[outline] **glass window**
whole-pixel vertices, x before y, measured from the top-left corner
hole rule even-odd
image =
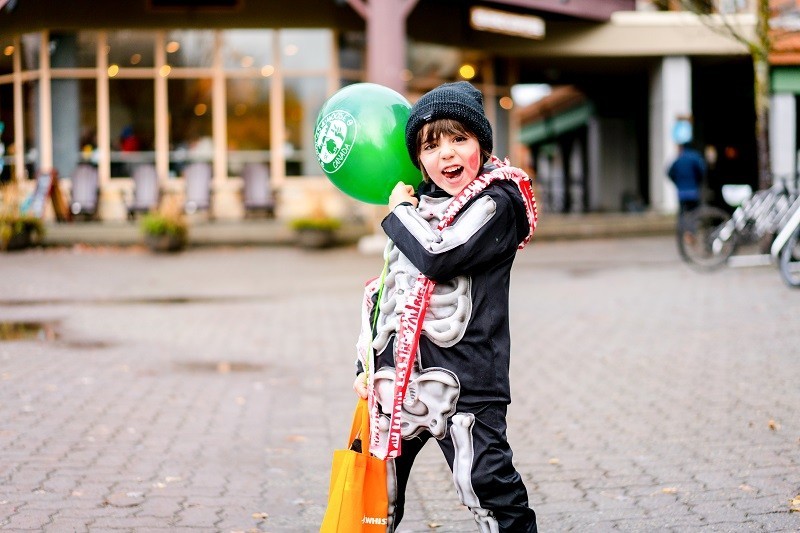
[[[97,113],[96,83],[94,79],[54,79],[51,86],[52,100],[53,153],[54,165],[62,177],[71,176],[79,161],[97,164],[97,146],[96,135]]]
[[[96,65],[96,56],[97,36],[96,32],[84,31],[86,32],[52,32],[50,36],[51,56],[50,62],[52,68],[94,68]]]
[[[270,78],[235,78],[226,80],[227,104],[227,138],[229,169],[229,175],[240,175],[244,163],[251,162],[269,163],[270,133],[270,114],[269,97],[271,82]]]
[[[287,78],[285,85],[285,154],[287,166],[286,171],[287,176],[319,173],[319,169],[313,143],[314,132],[317,116],[326,98],[327,80],[323,77],[304,77],[302,78]]]
[[[165,43],[167,58],[167,63],[173,67],[213,67],[214,51],[214,32],[210,30],[175,30],[167,33]]]
[[[27,34],[24,34],[21,39],[22,53],[22,70],[35,70],[39,68],[39,59],[40,41],[41,37],[39,33],[31,33]]]
[[[168,83],[170,138],[171,155],[170,160],[170,171],[176,175],[180,175],[185,164],[189,162],[212,162],[214,153],[211,104],[212,100],[212,79],[170,79]]]
[[[13,92],[13,85],[9,83],[5,84],[0,84],[0,183],[4,183],[10,180],[14,174],[12,166],[14,161],[13,156],[15,150],[13,132],[14,117]]]
[[[264,75],[270,75],[274,70],[272,43],[273,30],[230,30],[222,32],[222,52],[224,69],[252,69],[261,70]]]
[[[40,162],[39,141],[39,80],[31,80],[22,83],[23,95],[23,117],[25,137],[24,141],[26,174],[29,179],[33,179]]]
[[[365,68],[366,60],[366,47],[365,36],[363,32],[344,32],[339,35],[339,58],[340,68],[344,70],[361,70]]]
[[[156,33],[151,31],[120,30],[108,33],[108,65],[116,65],[121,68],[155,67],[154,53]]]
[[[111,177],[130,176],[131,167],[137,163],[155,163],[154,148],[155,129],[154,120],[154,81],[150,79],[109,79],[109,107],[111,142]]]
[[[15,51],[15,47],[13,38],[9,36],[0,36],[0,75],[9,74],[13,72],[13,59]]]
[[[282,30],[279,35],[279,39],[282,58],[282,65],[285,70],[312,69],[322,69],[329,68],[332,49],[332,32],[328,30]]]
[[[478,54],[452,47],[432,44],[415,42],[410,44],[408,57],[409,73],[410,79],[436,80],[435,86],[442,82],[466,79],[473,83],[481,83],[480,58]],[[427,86],[420,88],[426,91],[432,88]]]

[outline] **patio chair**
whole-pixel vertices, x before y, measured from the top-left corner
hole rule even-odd
[[[73,217],[79,217],[85,219],[94,219],[97,213],[99,192],[99,180],[97,168],[92,165],[86,164],[79,164],[76,168],[71,179],[72,185],[71,190],[70,207],[70,211]]]
[[[188,214],[192,214],[203,211],[207,212],[210,219],[211,217],[211,192],[212,168],[209,163],[191,163],[184,168],[183,174],[185,181],[185,194],[184,211]]]
[[[140,164],[135,167],[132,174],[133,186],[133,198],[132,203],[127,206],[129,220],[133,220],[138,213],[146,213],[157,209],[160,200],[161,192],[157,172],[154,165],[150,164]]]
[[[274,210],[275,200],[272,191],[270,181],[269,170],[266,164],[260,163],[246,163],[242,171],[243,185],[243,202],[246,214],[257,212],[263,212],[266,216],[270,218],[274,217]]]

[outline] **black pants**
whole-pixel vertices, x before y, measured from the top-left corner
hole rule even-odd
[[[506,416],[507,406],[503,404],[489,404],[469,413],[460,411],[448,419],[448,431],[443,439],[437,441],[454,475],[454,482],[461,501],[470,508],[480,526],[479,531],[491,531],[489,523],[496,522],[495,531],[519,533],[535,533],[537,529],[535,512],[528,506],[527,492],[521,477],[512,464],[512,451],[506,439]],[[394,460],[397,489],[397,497],[393,524],[395,528],[399,524],[404,512],[405,492],[410,471],[416,456],[432,435],[425,431],[418,436],[402,442],[401,455]]]

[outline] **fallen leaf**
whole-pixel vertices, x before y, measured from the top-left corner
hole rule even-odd
[[[427,524],[430,529],[435,529],[441,527],[441,524],[434,522],[430,522]]]
[[[780,429],[780,427],[781,427],[779,423],[772,419],[770,419],[768,423],[768,425],[769,429],[775,431]]]
[[[286,441],[287,440],[291,442],[306,442],[308,438],[302,435],[290,435],[286,437]]]
[[[750,492],[755,490],[753,487],[746,484],[743,484],[739,486],[740,491],[741,490]]]
[[[800,494],[799,494],[793,498],[790,503],[790,512],[800,512]]]
[[[664,487],[666,488],[662,488],[662,493],[669,494],[675,494],[678,492],[677,488],[673,487]]]
[[[264,520],[268,518],[269,517],[268,513],[264,512],[258,512],[252,514],[252,518],[259,520]]]
[[[111,495],[103,502],[105,505],[109,505],[120,508],[133,507],[137,506],[144,502],[144,495],[140,492],[129,492],[125,493],[115,493]]]
[[[552,458],[547,462],[552,465],[556,465],[560,464],[560,459],[556,458]]]

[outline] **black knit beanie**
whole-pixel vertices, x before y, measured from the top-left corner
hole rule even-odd
[[[482,93],[465,80],[441,85],[433,89],[421,97],[412,107],[406,128],[406,145],[411,159],[415,166],[419,168],[416,140],[418,132],[428,123],[438,119],[453,119],[463,124],[470,131],[475,134],[482,149],[491,153],[493,148],[493,136],[491,126],[484,113]]]

